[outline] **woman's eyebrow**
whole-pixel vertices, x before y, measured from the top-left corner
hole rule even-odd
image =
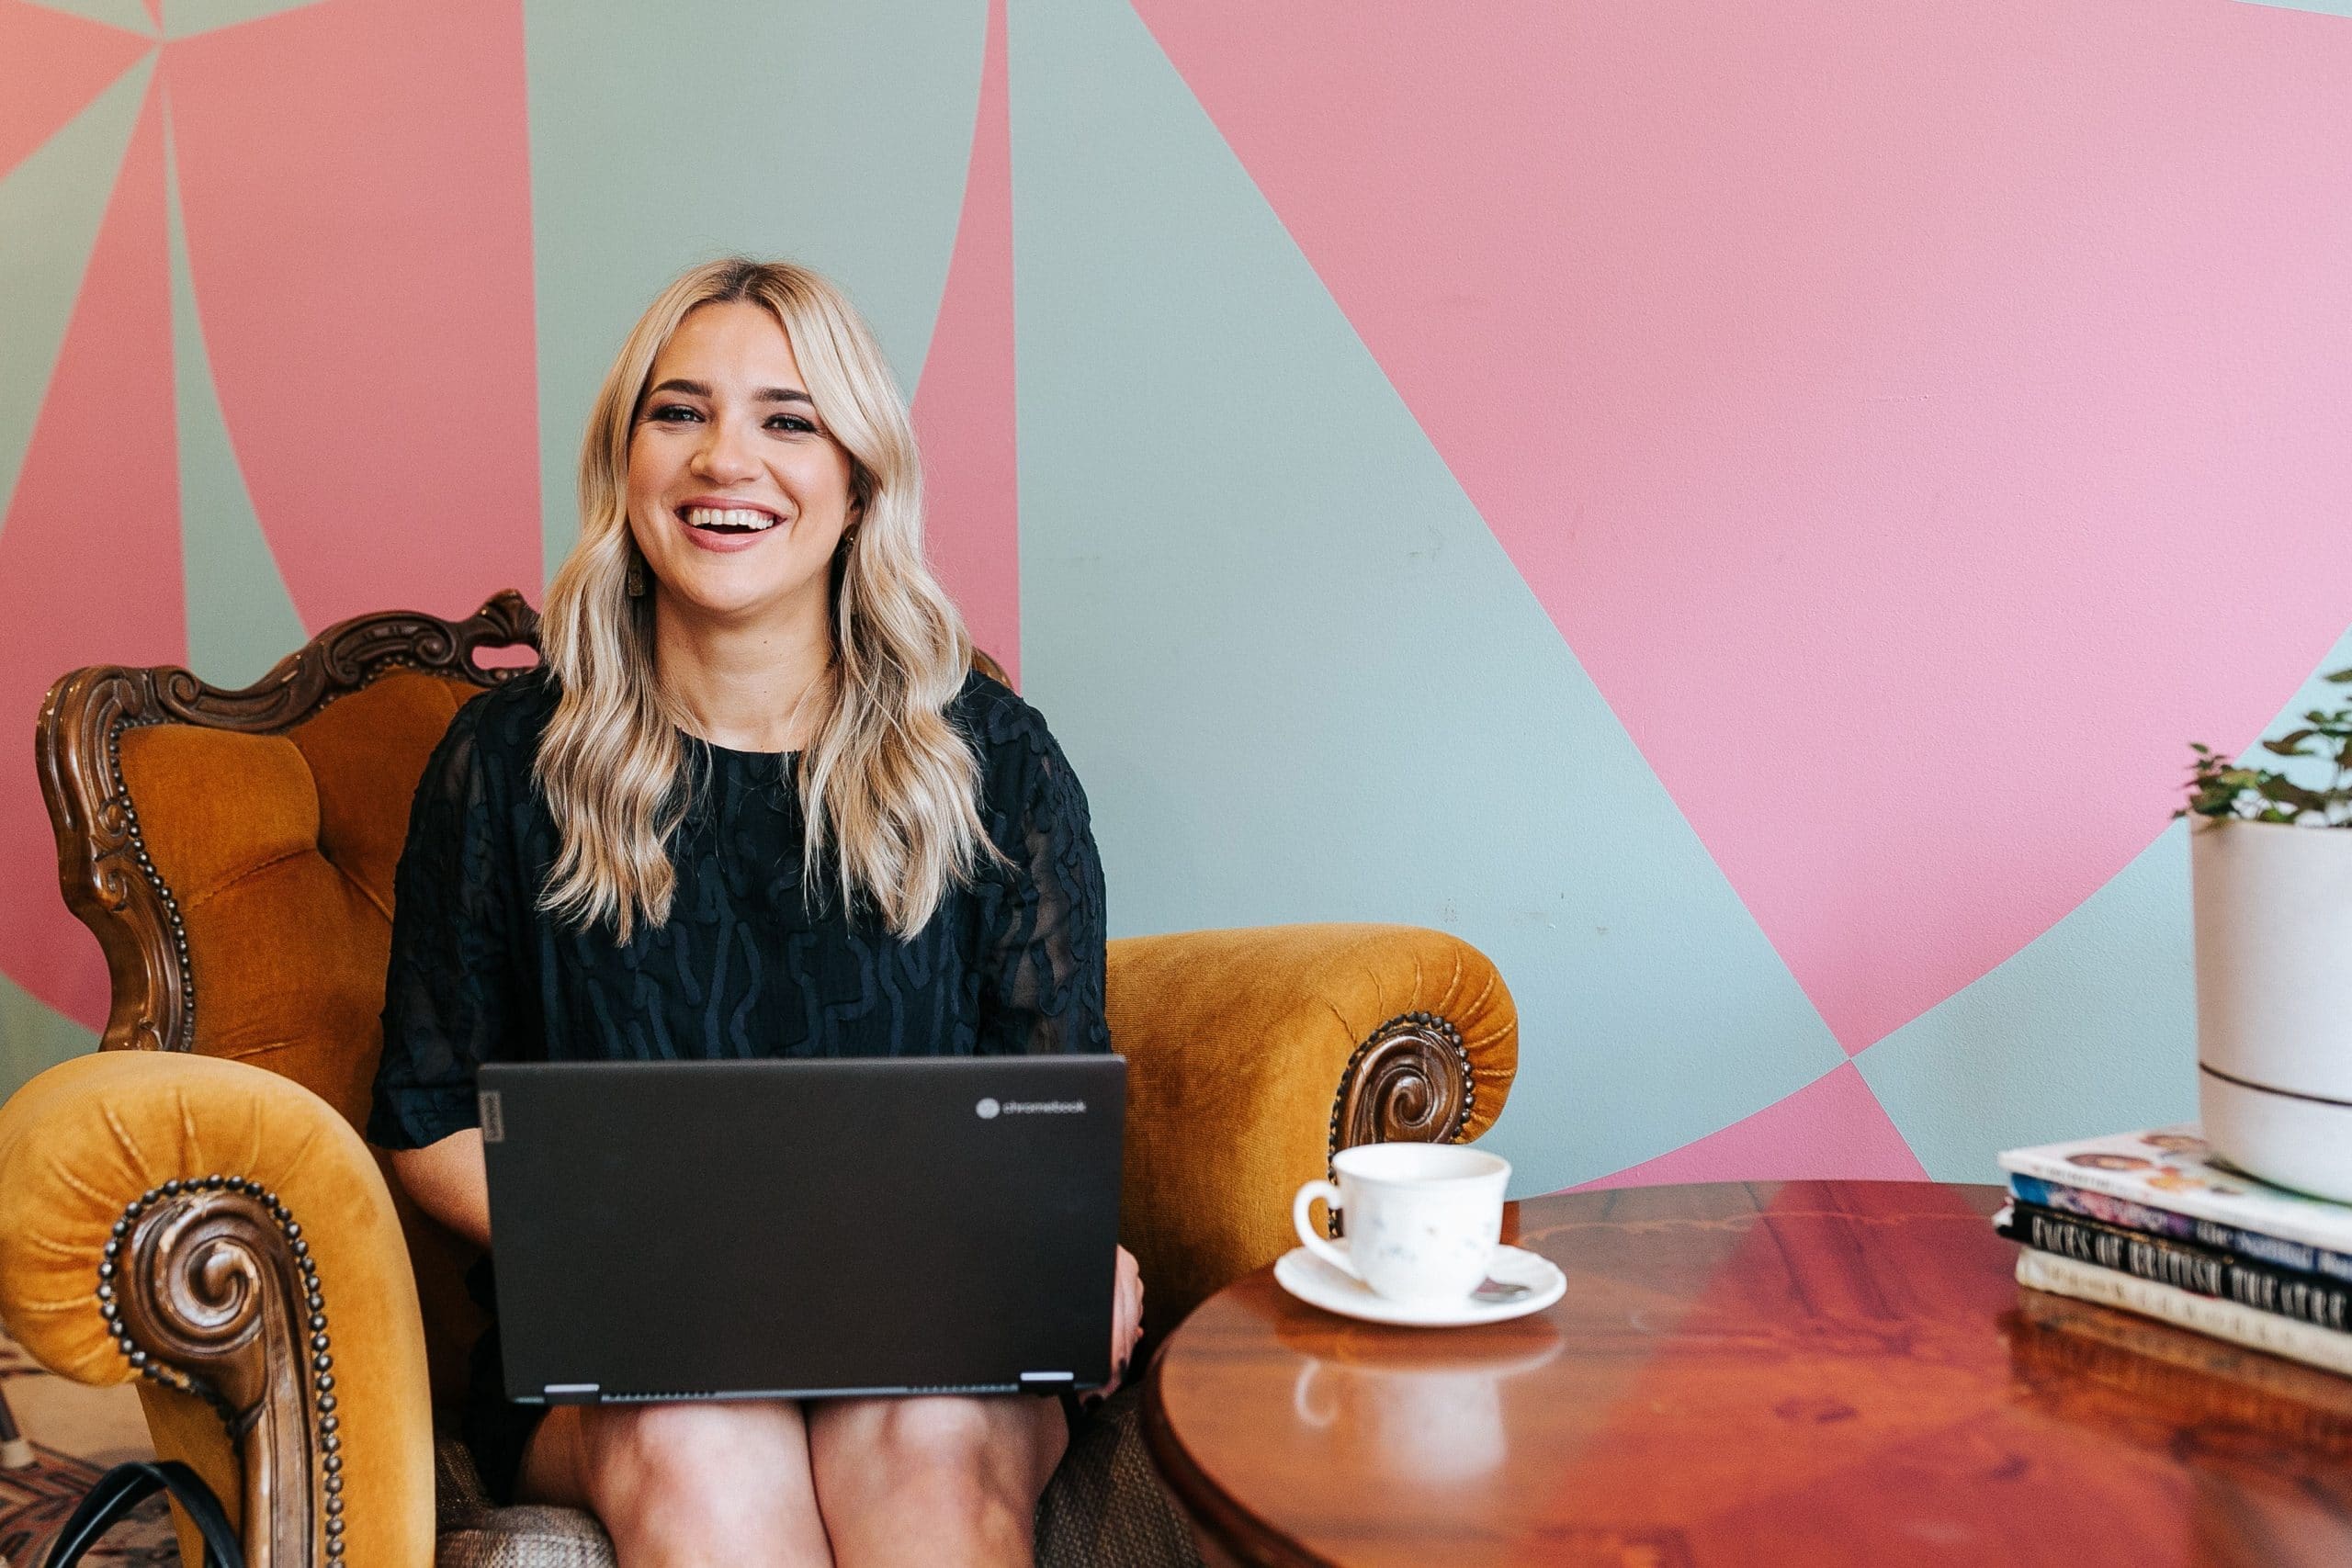
[[[707,384],[683,378],[670,378],[650,389],[648,396],[664,392],[678,392],[685,395],[708,399],[713,395]],[[753,393],[752,400],[758,402],[794,402],[813,406],[813,399],[804,390],[787,388],[763,388]]]

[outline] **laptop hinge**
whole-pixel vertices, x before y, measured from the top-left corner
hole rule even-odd
[[[1032,1371],[1020,1374],[1019,1382],[1024,1392],[1046,1393],[1074,1385],[1076,1378],[1072,1372],[1063,1371]]]
[[[543,1386],[544,1402],[548,1404],[581,1404],[599,1403],[601,1385],[594,1382],[549,1384]]]

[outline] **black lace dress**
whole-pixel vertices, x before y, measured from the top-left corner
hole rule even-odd
[[[980,819],[1009,863],[985,867],[972,886],[953,891],[912,941],[898,941],[868,911],[845,919],[834,886],[803,887],[803,820],[791,755],[748,753],[687,740],[700,788],[671,847],[678,881],[669,920],[616,944],[609,926],[583,931],[536,908],[559,842],[555,823],[530,780],[535,750],[558,699],[554,677],[541,670],[462,706],[424,773],[399,867],[381,1057],[367,1137],[388,1149],[421,1147],[477,1124],[474,1072],[483,1060],[690,1059],[775,1056],[956,1055],[1104,1051],[1104,891],[1081,788],[1039,715],[1004,686],[974,673],[948,709],[980,760]],[[476,1352],[463,1431],[494,1498],[510,1500],[524,1449],[544,1409],[505,1401],[494,1325]],[[482,1306],[495,1311],[487,1258],[469,1282]]]

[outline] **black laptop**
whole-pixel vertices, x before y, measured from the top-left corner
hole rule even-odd
[[[507,1394],[534,1403],[1084,1390],[1108,1382],[1125,1090],[1123,1058],[1055,1055],[1013,1057],[488,1064],[479,1075]]]

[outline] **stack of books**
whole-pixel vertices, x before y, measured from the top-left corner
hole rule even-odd
[[[2339,1373],[2352,1374],[2352,1207],[2297,1194],[2262,1183],[2217,1161],[2192,1124],[2012,1151],[1998,1156],[2009,1178],[2011,1201],[1995,1220],[2000,1233],[2023,1245],[2017,1278],[2028,1287],[2133,1312]]]

